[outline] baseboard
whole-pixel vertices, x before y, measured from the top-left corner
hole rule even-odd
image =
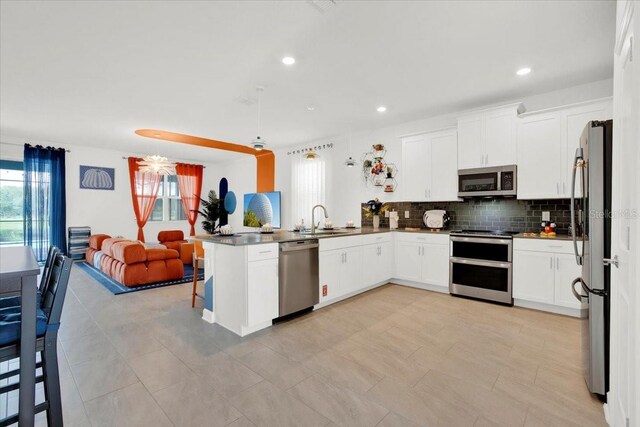
[[[401,285],[431,291],[448,294],[449,290],[448,286],[434,285],[420,282],[416,282],[408,280],[400,279],[390,279],[389,283]]]
[[[537,310],[547,312],[573,317],[579,318],[583,318],[587,316],[586,309],[577,309],[564,307],[543,303],[528,301],[514,298],[514,306]]]
[[[350,298],[354,296],[376,288],[384,285],[390,283],[390,281],[383,281],[376,284],[360,289],[357,291],[351,292],[332,299],[324,301],[318,304],[314,305],[314,309],[319,309],[333,304],[346,299]]]
[[[209,310],[205,309],[203,309],[202,319],[211,324],[215,323],[215,313]]]

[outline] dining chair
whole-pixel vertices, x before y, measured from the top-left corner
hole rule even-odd
[[[195,307],[195,301],[196,297],[203,298],[201,295],[197,294],[198,273],[200,266],[204,267],[204,252],[203,245],[201,241],[194,241],[193,264],[193,277],[192,300],[192,308]]]
[[[51,264],[49,278],[44,286],[36,316],[36,351],[41,353],[41,361],[36,364],[36,368],[42,368],[42,374],[36,377],[36,382],[44,382],[45,401],[35,406],[34,413],[46,411],[48,426],[63,426],[61,396],[59,378],[57,354],[57,340],[60,321],[73,260],[58,252]],[[20,306],[15,307],[7,307],[0,309],[0,363],[20,357],[20,329],[21,323]],[[0,395],[20,388],[20,381],[0,387]],[[8,426],[18,421],[18,413],[0,420],[0,426]],[[5,373],[0,374],[0,380],[8,379],[19,374],[19,368]]]
[[[53,245],[49,247],[48,253],[41,276],[41,280],[38,288],[38,292],[37,296],[39,301],[45,287],[48,282],[49,284],[49,277],[51,269],[51,266],[57,254],[61,253],[60,249]],[[0,309],[7,307],[11,307],[20,306],[21,302],[20,296],[9,296],[11,297],[0,298]]]

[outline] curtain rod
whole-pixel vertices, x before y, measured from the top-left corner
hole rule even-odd
[[[0,142],[2,144],[8,145],[19,146],[23,147],[25,144],[12,143],[8,142]],[[72,151],[68,149],[63,149],[65,150],[65,152],[69,153]],[[28,143],[28,145],[33,145],[29,143]],[[37,144],[35,145],[39,145],[41,144]]]
[[[127,160],[128,160],[129,157],[122,156],[122,159]],[[195,165],[198,166],[202,166],[203,168],[203,169],[207,167],[203,165]],[[188,164],[189,163],[177,162],[176,163]],[[133,157],[132,155],[131,157]]]

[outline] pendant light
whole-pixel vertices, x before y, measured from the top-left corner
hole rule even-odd
[[[357,161],[350,156],[349,156],[344,163],[347,167],[351,168],[356,166],[357,165]],[[348,146],[348,152],[350,152],[351,140],[352,135],[351,128],[350,129],[349,133]]]
[[[261,94],[264,89],[262,86],[257,86],[256,90],[258,94],[257,96],[258,104],[257,127],[258,133],[256,139],[252,140],[251,145],[255,150],[259,151],[263,150],[267,143],[260,137],[261,125]]]

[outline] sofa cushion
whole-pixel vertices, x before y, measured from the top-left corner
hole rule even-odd
[[[179,258],[178,252],[172,249],[150,248],[152,249],[146,249],[147,262],[159,260],[174,259]]]
[[[164,242],[180,241],[184,240],[184,235],[183,231],[179,230],[164,230],[166,231],[161,231],[159,232],[157,237],[159,242],[164,244]]]
[[[177,251],[180,252],[181,250],[182,245],[188,241],[184,240],[180,240],[178,241],[164,242],[163,245],[168,249],[172,249]]]
[[[128,240],[121,238],[107,238],[102,242],[102,246],[101,249],[106,255],[111,256],[112,256],[112,249],[113,245],[119,242],[126,241]]]
[[[126,286],[136,286],[150,283],[146,263],[127,264],[114,260],[111,265],[111,277]]]
[[[95,234],[90,236],[89,241],[89,247],[96,250],[100,250],[105,239],[111,238],[111,236],[104,234]]]
[[[114,244],[111,246],[112,257],[117,260],[126,264],[133,264],[147,261],[146,250],[143,244],[132,241],[122,241]]]

